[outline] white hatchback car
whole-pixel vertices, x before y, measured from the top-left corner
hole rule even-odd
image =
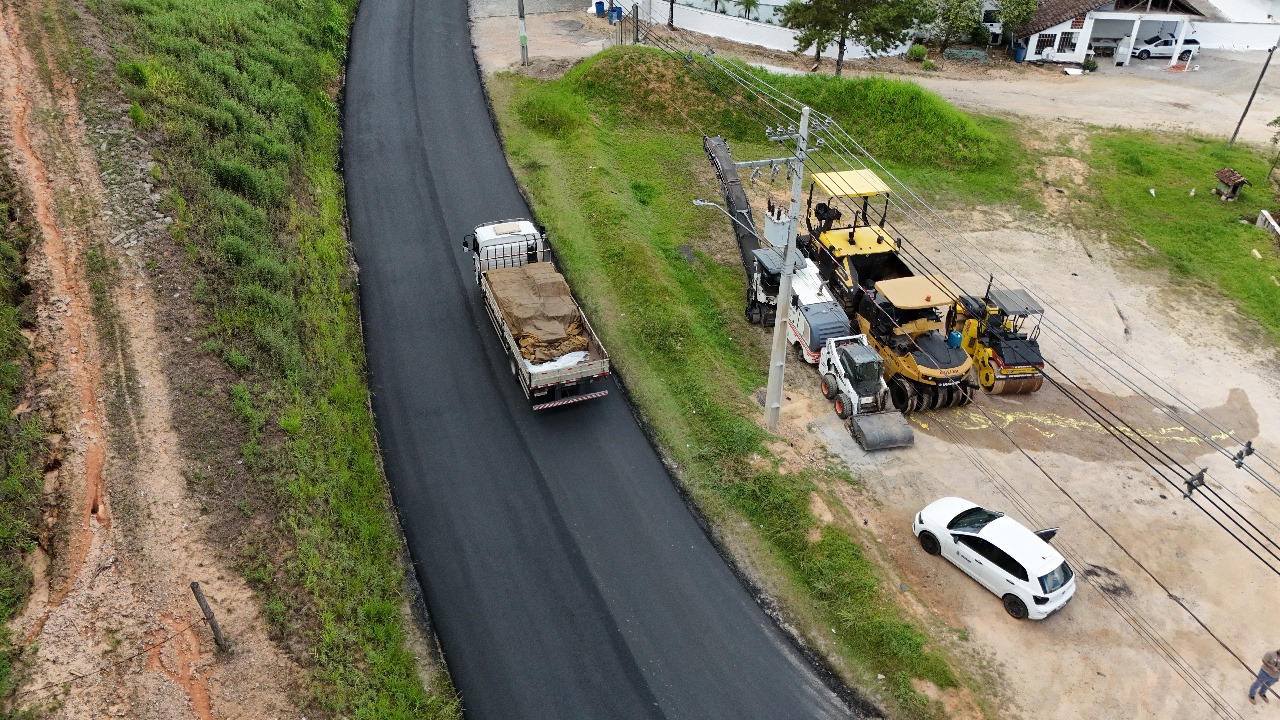
[[[1033,532],[1002,513],[986,509],[962,498],[946,497],[933,502],[918,513],[911,527],[923,549],[931,555],[942,555],[1002,599],[1005,610],[1015,618],[1043,619],[1064,607],[1075,591],[1074,574],[1062,555],[1047,542],[1056,532],[1056,528]]]

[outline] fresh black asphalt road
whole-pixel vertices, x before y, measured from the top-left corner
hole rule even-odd
[[[482,222],[528,216],[493,129],[470,45],[466,0],[363,0],[354,29],[346,83],[343,151],[351,232],[357,258],[373,402],[388,476],[426,602],[469,719],[759,718],[770,719],[849,717],[849,712],[747,592],[707,539],[614,384],[608,397],[535,414],[529,408],[484,311],[461,237]]]

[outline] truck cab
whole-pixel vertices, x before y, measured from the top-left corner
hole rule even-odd
[[[529,220],[517,219],[478,226],[464,241],[464,247],[473,252],[473,263],[477,278],[485,271],[490,269],[516,267],[537,262],[551,262],[550,247],[540,229]]]

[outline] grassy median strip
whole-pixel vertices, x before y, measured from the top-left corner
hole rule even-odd
[[[245,514],[265,519],[266,530],[239,544],[234,558],[265,597],[267,616],[312,675],[308,701],[328,714],[361,718],[453,718],[460,712],[446,677],[440,677],[425,691],[406,641],[401,610],[406,601],[400,541],[379,463],[367,396],[353,267],[343,231],[343,189],[336,167],[339,136],[336,92],[355,0],[88,0],[115,43],[116,72],[129,100],[132,125],[157,143],[157,184],[169,189],[168,210],[177,220],[169,231],[180,248],[208,323],[202,348],[220,357],[234,380],[199,394],[224,405],[205,414],[239,418],[240,432],[226,435],[257,484],[237,505]],[[217,440],[203,437],[200,451],[218,455]]]
[[[677,61],[645,50],[619,49],[585,61],[561,80],[547,83],[503,75],[490,83],[511,161],[551,236],[561,263],[664,449],[682,467],[684,480],[706,514],[721,524],[746,517],[763,539],[782,576],[816,612],[824,632],[831,627],[840,656],[865,680],[885,674],[896,714],[906,717],[942,717],[945,711],[916,691],[912,680],[926,680],[946,689],[962,681],[927,633],[909,619],[858,542],[864,539],[834,526],[821,526],[809,511],[812,491],[849,479],[827,468],[785,473],[767,446],[769,438],[752,418],[759,412],[748,396],[765,382],[761,344],[747,339],[758,331],[742,318],[742,271],[733,252],[720,263],[688,244],[728,222],[721,214],[693,207],[692,198],[716,198],[699,130],[726,133],[742,158],[776,155],[736,110],[696,80],[684,80]],[[938,135],[975,140],[951,145],[921,137],[909,156],[890,158],[957,173],[988,173],[992,164],[1011,170],[1022,152],[948,107],[948,112],[924,113]],[[865,90],[886,107],[936,108],[945,104],[905,83],[843,81],[819,82],[816,108],[833,112]],[[874,124],[875,132],[930,133],[896,112],[860,115],[859,124]]]
[[[23,392],[28,389],[32,374],[30,349],[20,331],[26,293],[23,283],[24,254],[35,233],[35,216],[29,203],[19,192],[20,185],[13,175],[4,152],[0,149],[0,697],[6,697],[17,688],[13,668],[16,652],[7,622],[23,608],[33,580],[24,559],[35,547],[42,516],[43,461],[46,454],[44,426],[38,413],[22,408]]]

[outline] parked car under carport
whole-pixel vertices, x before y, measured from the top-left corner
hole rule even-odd
[[[1156,58],[1172,58],[1178,43],[1176,36],[1171,33],[1163,33],[1135,43],[1131,51],[1131,56],[1141,59]],[[1178,55],[1178,59],[1185,62],[1198,54],[1200,46],[1199,41],[1193,38],[1184,38],[1182,42],[1182,49]]]

